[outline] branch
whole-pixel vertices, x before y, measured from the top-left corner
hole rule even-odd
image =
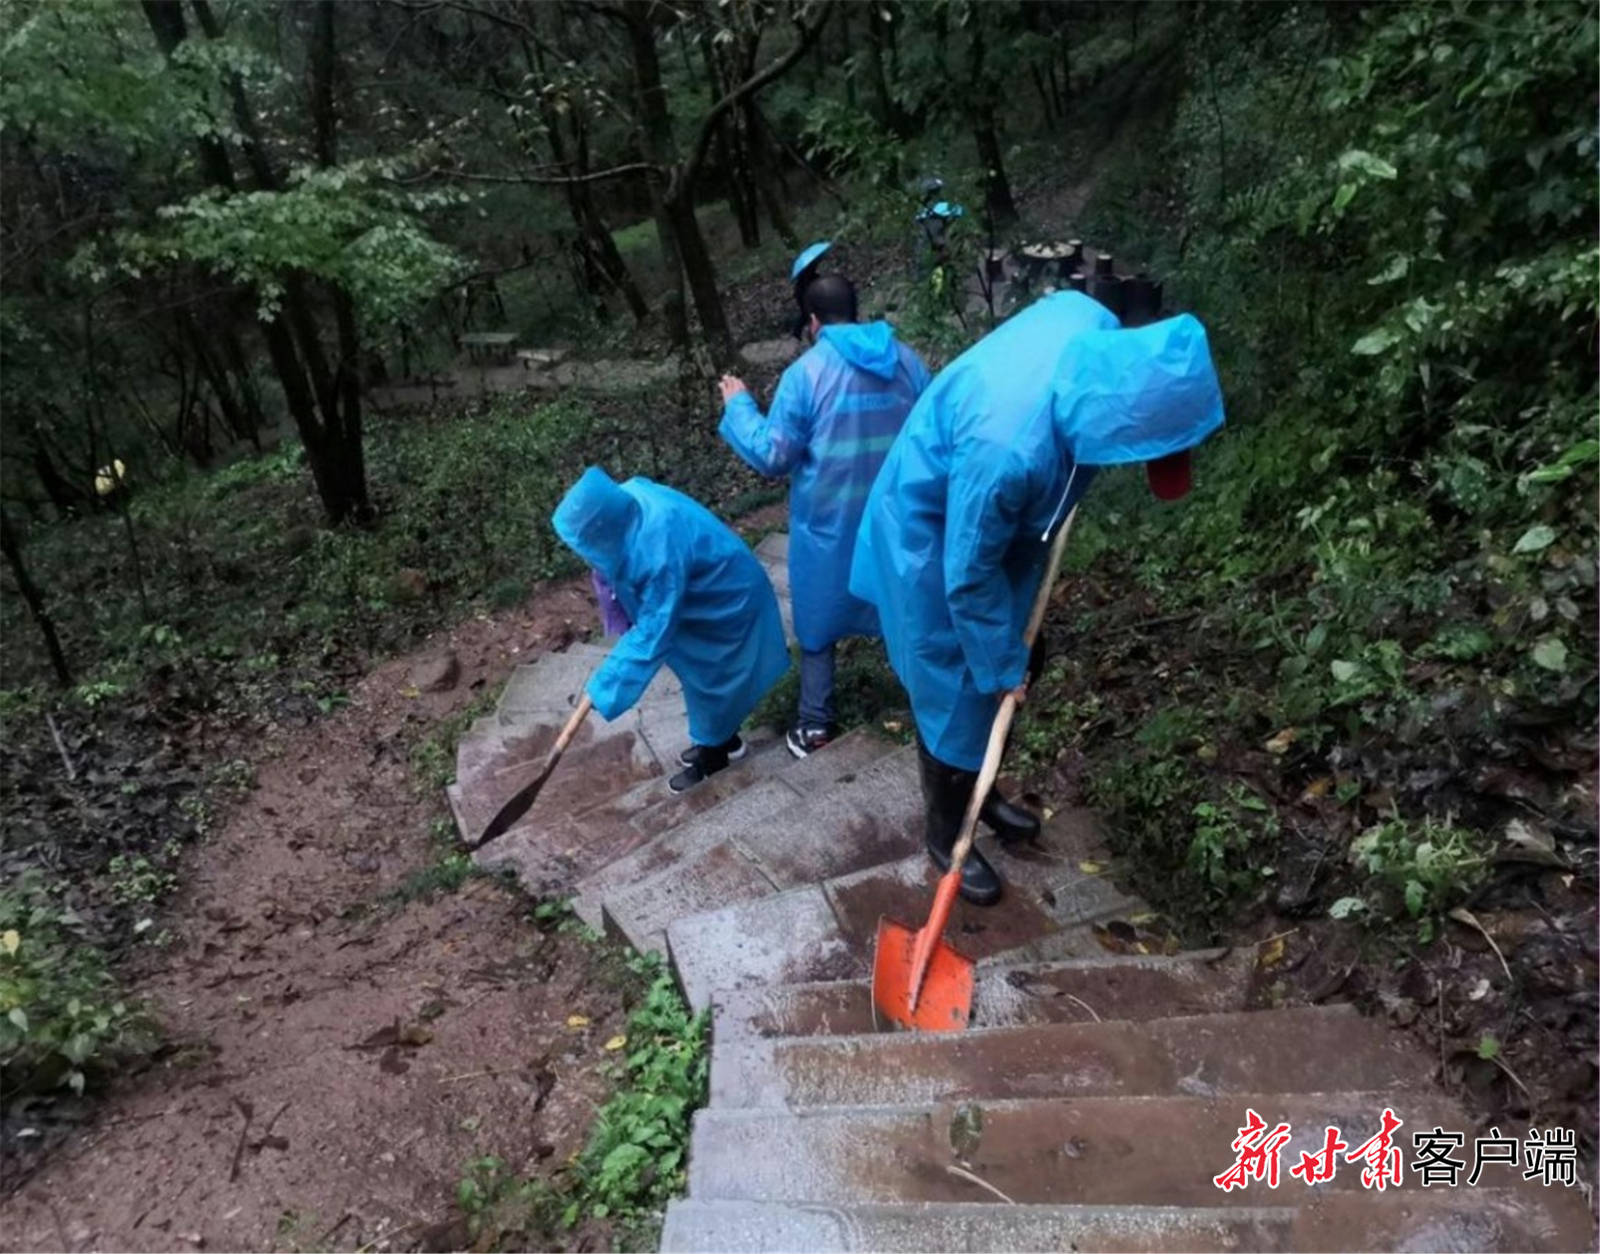
[[[512,184],[526,184],[560,186],[594,182],[639,173],[654,171],[657,167],[647,162],[634,162],[580,175],[547,176],[535,174],[520,175],[483,173],[455,170],[431,170],[409,179],[397,181],[411,183],[424,181],[436,175],[467,181]]]
[[[703,120],[691,157],[683,169],[681,184],[685,189],[692,189],[713,138],[717,123],[726,112],[745,98],[757,92],[791,68],[810,48],[827,22],[830,10],[824,7],[820,18],[809,27],[796,20],[799,36],[793,48],[716,102]]]

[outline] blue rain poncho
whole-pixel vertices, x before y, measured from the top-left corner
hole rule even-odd
[[[586,685],[595,708],[608,722],[633,708],[663,664],[677,676],[685,691],[691,740],[713,746],[728,740],[790,665],[777,600],[763,568],[741,538],[692,498],[639,476],[618,485],[602,469],[590,467],[565,496],[552,517],[557,534],[609,583],[631,625]]]
[[[737,454],[761,475],[791,477],[789,565],[795,635],[803,650],[818,651],[848,635],[878,635],[878,620],[872,606],[850,594],[847,587],[855,540],[867,495],[896,436],[929,380],[928,370],[914,351],[897,341],[888,323],[823,326],[816,345],[785,370],[765,419],[749,392],[736,394],[726,405],[719,430]]]
[[[878,608],[890,663],[907,690],[922,741],[936,758],[959,769],[979,770],[999,695],[1023,682],[1029,657],[1022,638],[1049,546],[1045,538],[1084,494],[1098,466],[1150,460],[1193,447],[1222,424],[1221,396],[1201,326],[1186,315],[1136,330],[1120,330],[1113,314],[1083,293],[1065,292],[1045,298],[1002,325],[940,373],[916,405],[871,491],[856,546],[849,589]]]

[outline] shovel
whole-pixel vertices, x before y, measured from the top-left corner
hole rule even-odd
[[[559,734],[544,767],[534,779],[522,787],[505,802],[470,848],[476,849],[503,834],[526,814],[555,769],[592,707],[591,699],[586,691]]]
[[[931,1031],[959,1031],[968,1027],[974,984],[974,962],[943,940],[943,933],[960,888],[962,868],[973,844],[979,813],[995,780],[1017,703],[1009,692],[1002,700],[993,724],[982,764],[953,852],[950,867],[939,883],[927,924],[920,931],[886,917],[880,917],[875,952],[872,993],[876,1014],[902,1027]],[[1024,645],[1030,649],[1038,635],[1059,568],[1062,551],[1076,511],[1075,507],[1063,522],[1052,543],[1045,572],[1025,630]]]

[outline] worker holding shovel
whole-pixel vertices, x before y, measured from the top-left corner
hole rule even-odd
[[[1027,627],[1051,542],[1101,466],[1144,462],[1156,496],[1172,500],[1189,490],[1188,451],[1222,425],[1222,402],[1203,327],[1187,314],[1129,331],[1102,305],[1080,292],[1064,292],[1043,299],[1005,323],[946,368],[921,397],[881,470],[867,503],[851,569],[850,590],[878,609],[891,665],[909,694],[918,733],[928,852],[941,871],[947,871],[1003,695],[1024,696],[1031,667]],[[1036,836],[1039,820],[989,792],[977,816],[1005,842]],[[975,905],[993,904],[1001,896],[1001,879],[974,848],[961,866],[960,896]]]
[[[628,625],[609,655],[586,684],[586,698],[608,722],[634,707],[662,666],[670,668],[683,685],[692,745],[679,757],[684,769],[669,780],[671,792],[682,792],[721,770],[746,752],[738,730],[758,702],[786,671],[789,662],[777,599],[764,570],[741,538],[694,499],[639,476],[617,485],[602,469],[590,467],[567,493],[552,516],[556,533],[603,579]]]
[[[803,758],[826,745],[833,733],[836,642],[848,636],[878,636],[878,618],[872,606],[850,594],[847,587],[855,539],[867,495],[895,437],[931,376],[916,352],[898,340],[887,322],[858,323],[856,290],[847,278],[828,274],[811,282],[802,298],[811,348],[785,370],[765,417],[741,379],[723,376],[720,434],[746,463],[764,476],[790,476],[790,534],[788,555],[795,633],[801,650],[799,712],[785,742],[792,756]]]

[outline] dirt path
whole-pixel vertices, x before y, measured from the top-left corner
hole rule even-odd
[[[7,1249],[168,1249],[453,1248],[466,1242],[450,1201],[467,1160],[493,1152],[517,1169],[580,1149],[597,1101],[605,1096],[603,1043],[623,1025],[625,977],[615,956],[567,931],[540,931],[523,901],[491,880],[469,879],[459,890],[403,901],[395,893],[419,889],[442,852],[429,827],[443,813],[442,798],[418,795],[409,764],[410,748],[442,719],[496,688],[516,663],[588,629],[594,617],[583,581],[555,586],[518,612],[463,624],[431,641],[428,653],[454,652],[461,675],[449,692],[415,693],[410,657],[371,672],[339,715],[260,747],[257,788],[186,867],[186,885],[163,921],[177,939],[139,982],[166,1026],[169,1044],[154,1064],[118,1084],[94,1123],[0,1204],[0,1240]],[[589,1027],[568,1028],[573,1013],[588,1017]]]

